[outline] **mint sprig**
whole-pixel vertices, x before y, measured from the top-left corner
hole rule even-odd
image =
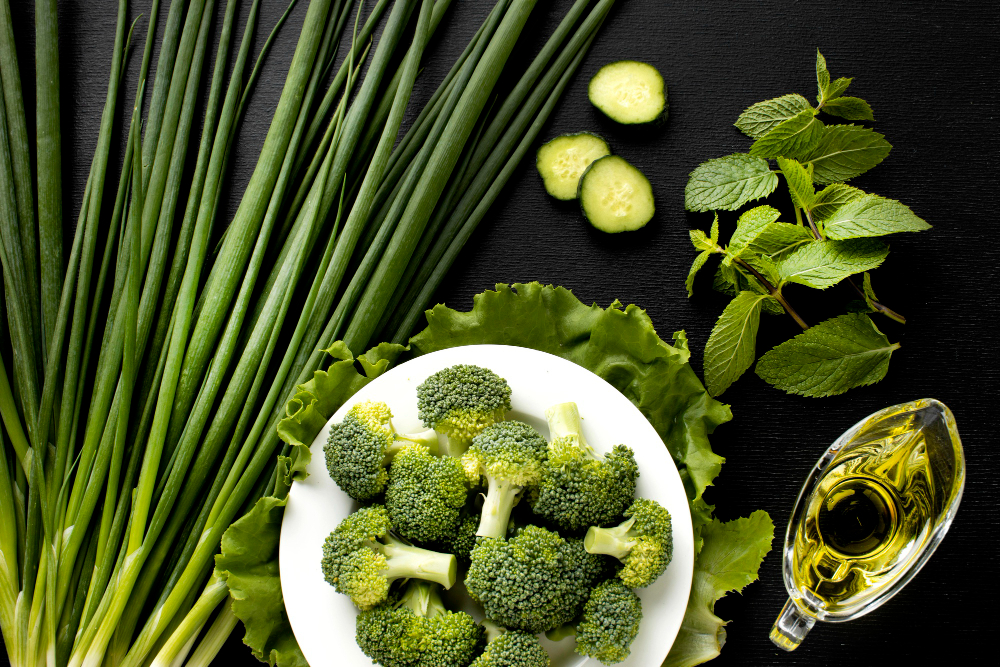
[[[766,352],[756,364],[756,373],[775,387],[804,396],[830,396],[879,381],[885,375],[892,352],[898,348],[876,326],[870,315],[878,313],[904,324],[906,319],[876,299],[869,272],[884,263],[890,247],[878,237],[928,229],[929,225],[902,202],[865,192],[845,183],[878,165],[892,150],[884,136],[861,124],[826,124],[820,114],[850,121],[872,121],[872,108],[861,98],[843,96],[853,79],[832,77],[823,54],[817,52],[816,67],[817,92],[815,108],[804,96],[794,93],[752,104],[739,117],[734,125],[754,141],[747,151],[704,162],[692,172],[684,194],[687,210],[716,212],[710,233],[692,229],[691,238],[698,253],[684,283],[691,297],[696,276],[714,254],[720,258],[712,286],[734,297],[719,317],[706,345],[704,363],[706,385],[714,396],[723,392],[754,364],[761,313],[788,313],[804,332]],[[845,282],[860,299],[844,305],[849,312],[810,327],[783,294],[789,284],[822,290]],[[778,209],[760,204],[742,212],[727,243],[719,241],[719,211],[739,211],[749,203],[770,196],[783,182],[793,206],[795,221],[781,221]],[[863,273],[862,287],[852,278]]]

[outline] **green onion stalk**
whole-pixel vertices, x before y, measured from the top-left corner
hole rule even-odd
[[[288,398],[324,364],[325,351],[341,338],[355,355],[379,339],[405,340],[470,234],[536,140],[614,1],[578,0],[523,73],[511,58],[537,0],[499,0],[408,129],[403,127],[428,46],[447,18],[451,0],[314,0],[290,4],[251,62],[260,0],[171,0],[159,26],[160,0],[152,0],[142,19],[119,0],[106,97],[82,202],[70,202],[61,179],[63,153],[60,84],[70,73],[60,70],[56,0],[35,0],[34,135],[30,136],[9,0],[0,0],[0,316],[0,520],[0,634],[14,667],[208,665],[237,625],[226,582],[212,568],[226,529],[280,483],[275,457],[282,449],[276,430]],[[264,59],[291,15],[302,17],[294,54],[257,163],[231,220],[221,216],[234,147]],[[146,31],[131,110],[119,108],[134,34]],[[120,161],[112,159],[112,141],[120,133],[126,141]]]

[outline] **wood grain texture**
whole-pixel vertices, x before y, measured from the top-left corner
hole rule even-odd
[[[595,131],[651,179],[658,206],[654,220],[640,232],[609,237],[590,228],[573,205],[548,198],[530,160],[526,160],[457,263],[436,299],[463,310],[471,306],[472,296],[500,282],[539,280],[572,288],[582,300],[607,305],[615,299],[645,307],[663,338],[681,327],[688,332],[699,374],[701,350],[726,299],[711,291],[709,270],[697,281],[694,299],[687,299],[683,282],[693,256],[687,229],[708,226],[710,215],[684,213],[683,192],[688,173],[703,160],[749,149],[750,141],[731,126],[741,111],[754,102],[794,91],[813,99],[815,48],[822,49],[834,76],[856,76],[850,92],[869,101],[893,151],[879,167],[855,180],[857,187],[902,201],[935,227],[927,233],[892,237],[890,258],[872,277],[881,301],[907,316],[908,325],[877,321],[889,338],[902,344],[883,383],[838,397],[819,400],[785,396],[749,373],[724,395],[736,417],[712,437],[714,449],[728,459],[709,497],[724,520],[766,508],[780,532],[757,583],[718,604],[717,613],[731,621],[723,654],[713,665],[830,665],[935,664],[946,659],[969,662],[989,635],[997,549],[1000,458],[996,445],[1000,364],[996,359],[999,249],[991,238],[997,210],[996,50],[997,10],[990,2],[772,2],[624,0],[614,10],[541,140],[566,132]],[[820,624],[796,653],[784,654],[770,643],[767,633],[785,598],[777,549],[800,484],[822,450],[855,421],[880,407],[924,396],[939,398],[954,410],[963,438],[969,470],[965,498],[953,527],[932,561],[900,595],[872,614],[849,624]],[[67,153],[68,220],[75,220],[96,135],[105,88],[116,2],[59,2]],[[626,58],[648,61],[661,71],[669,88],[670,119],[658,130],[627,131],[602,117],[586,100],[586,81],[606,62]],[[281,88],[304,11],[303,0],[276,44],[248,112],[235,158],[232,191],[227,195],[230,217],[253,166]],[[456,1],[417,85],[409,118],[433,90],[489,9],[487,0]],[[810,323],[840,313],[853,295],[842,285],[820,294],[792,286],[787,295]],[[540,4],[518,53],[526,61],[569,6],[569,0]],[[31,94],[31,2],[12,2],[26,91]],[[791,319],[764,315],[759,350],[764,350],[798,331]],[[257,665],[238,640],[229,641],[217,665]],[[262,9],[260,30],[267,33],[285,4],[267,0]],[[125,100],[132,99],[141,47],[133,55]],[[724,234],[731,230],[736,216],[723,216]],[[787,201],[768,202],[787,210]]]

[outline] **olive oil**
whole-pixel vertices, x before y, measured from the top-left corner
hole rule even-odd
[[[914,576],[940,542],[958,506],[964,482],[964,458],[954,419],[947,407],[931,398],[892,407],[874,414],[844,434],[823,455],[800,494],[789,525],[784,552],[784,577],[791,599],[772,631],[772,639],[783,648],[793,650],[816,620],[843,621],[862,615],[882,604]]]

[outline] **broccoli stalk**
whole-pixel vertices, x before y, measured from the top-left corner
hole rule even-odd
[[[582,431],[582,422],[577,404],[573,402],[565,402],[546,408],[546,418],[550,433],[550,439],[553,443],[557,441],[564,446],[571,446],[587,457],[595,460],[599,458],[593,449],[587,442]]]
[[[624,565],[618,575],[629,588],[638,588],[647,586],[657,579],[666,569],[672,557],[672,527],[669,512],[655,501],[639,498],[625,512],[626,520],[618,526],[607,528],[595,526],[590,527],[584,539],[584,547],[589,553],[607,555],[619,559]]]
[[[436,583],[450,589],[457,579],[457,560],[452,554],[442,553],[414,546],[395,538],[387,534],[379,541],[372,541],[370,548],[384,556],[386,560],[386,566],[379,574],[390,582],[400,579],[414,578]]]
[[[415,580],[408,584],[406,589],[397,606],[409,608],[416,615],[425,618],[432,618],[447,612],[440,594],[440,588],[434,582]]]
[[[326,580],[340,592],[348,595],[360,609],[369,609],[387,599],[392,581],[413,578],[436,582],[449,589],[457,579],[457,561],[454,555],[437,552],[413,546],[391,535],[392,526],[384,506],[377,505],[360,509],[343,520],[324,542],[322,567]]]
[[[534,428],[527,424],[515,421],[505,421],[486,428],[473,439],[473,443],[462,459],[462,464],[470,480],[477,481],[485,475],[488,487],[476,536],[498,538],[505,535],[512,510],[525,486],[537,484],[541,476],[542,466],[547,456],[547,442]]]

